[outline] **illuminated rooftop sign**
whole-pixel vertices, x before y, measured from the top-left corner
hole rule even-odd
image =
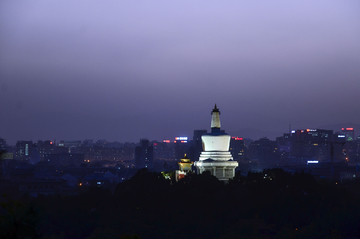
[[[316,160],[309,160],[308,159],[307,164],[317,164],[320,162]]]
[[[175,140],[186,141],[188,140],[188,137],[175,137]]]
[[[237,137],[231,137],[232,139],[237,140],[243,140],[243,138]]]

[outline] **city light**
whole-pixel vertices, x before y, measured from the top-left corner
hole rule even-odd
[[[309,160],[308,159],[307,164],[317,164],[320,162],[316,160]]]
[[[232,139],[237,140],[243,140],[243,138],[237,137],[232,137]]]
[[[188,137],[175,137],[175,140],[186,141],[188,140]]]

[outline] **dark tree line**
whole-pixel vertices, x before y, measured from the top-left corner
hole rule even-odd
[[[0,213],[1,222],[0,235],[4,238],[159,238],[264,238],[360,238],[360,181],[341,183],[325,181],[316,181],[310,174],[302,173],[291,174],[280,169],[265,170],[261,173],[249,173],[245,178],[239,174],[227,184],[219,181],[212,175],[205,173],[201,175],[191,174],[178,182],[167,180],[160,174],[143,169],[138,171],[136,175],[129,180],[118,185],[113,193],[101,188],[92,188],[78,195],[67,196],[63,195],[49,196],[40,196],[35,199],[25,199],[21,202],[8,199],[3,201]]]

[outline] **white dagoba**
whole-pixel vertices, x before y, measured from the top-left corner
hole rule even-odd
[[[210,171],[211,174],[215,176],[220,180],[227,181],[235,176],[235,169],[238,165],[238,162],[234,161],[229,149],[231,136],[227,134],[220,131],[220,127],[221,127],[219,115],[221,114],[215,103],[215,107],[211,113],[212,117],[211,124],[211,133],[203,134],[202,139],[203,152],[200,154],[199,161],[196,161],[194,165],[196,166],[199,174],[203,173],[205,171]]]

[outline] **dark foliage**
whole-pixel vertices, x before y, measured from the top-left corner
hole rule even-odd
[[[2,211],[2,218],[16,217],[22,227],[16,232],[29,238],[40,235],[44,238],[189,238],[351,238],[360,238],[360,226],[359,182],[355,181],[340,183],[325,181],[316,182],[311,175],[303,173],[290,174],[281,169],[266,170],[261,173],[249,173],[246,178],[237,173],[235,178],[226,184],[207,173],[200,175],[190,174],[180,181],[175,183],[165,179],[160,173],[149,172],[144,169],[138,171],[134,177],[124,183],[118,184],[113,194],[109,191],[101,188],[93,188],[78,195],[70,196],[40,196],[32,201],[33,207],[28,203],[23,203],[25,209],[14,214]],[[15,221],[2,220],[2,228]]]

